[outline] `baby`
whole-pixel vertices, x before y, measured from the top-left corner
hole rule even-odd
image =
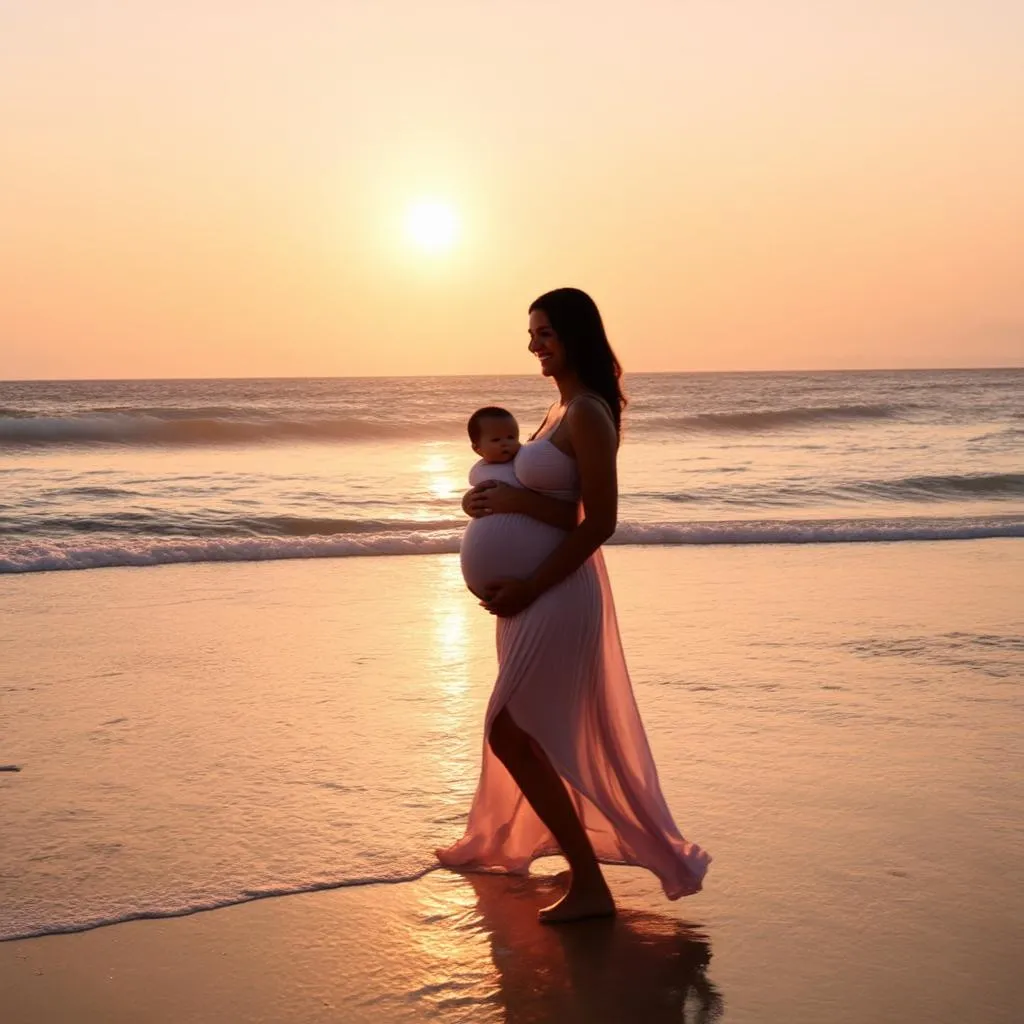
[[[476,410],[469,419],[467,426],[472,449],[480,458],[469,471],[469,485],[477,486],[488,481],[496,481],[521,488],[514,469],[514,460],[520,448],[518,424],[512,414],[500,407],[489,406]],[[469,589],[480,598],[485,585],[508,573],[508,515],[491,515],[469,520],[460,548],[460,558],[463,575]]]
[[[513,468],[514,459],[520,448],[518,423],[512,414],[500,407],[489,406],[477,410],[470,418],[467,426],[472,448],[481,458],[470,470],[469,481],[472,487],[487,481],[494,480],[520,487]]]
[[[479,597],[483,597],[489,585],[501,579],[528,577],[565,538],[567,531],[521,513],[490,514],[471,519],[464,532],[460,549],[460,559],[463,576],[469,589]],[[520,451],[518,423],[508,411],[496,407],[485,407],[475,412],[469,420],[468,430],[473,450],[482,458],[470,469],[469,480],[472,487],[490,481],[498,481],[519,489],[525,486],[515,474],[514,463]]]

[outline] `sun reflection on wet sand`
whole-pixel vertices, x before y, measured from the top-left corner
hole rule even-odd
[[[616,920],[583,923],[559,929],[539,925],[536,911],[550,901],[561,883],[552,877],[519,877],[467,874],[442,887],[425,887],[419,906],[422,918],[435,924],[414,934],[424,953],[421,963],[431,965],[419,992],[442,1013],[460,1001],[473,1004],[474,1021],[502,1021],[506,1024],[543,1024],[556,1020],[565,1024],[680,1024],[710,1024],[723,1016],[723,997],[705,974],[712,955],[707,935],[672,916],[624,908]]]
[[[466,598],[465,586],[458,562],[454,557],[439,560],[436,570],[436,582],[431,609],[431,622],[433,642],[430,648],[432,674],[446,697],[457,699],[470,688],[468,660],[470,642],[469,635],[469,613],[473,608]]]
[[[447,1020],[449,1011],[462,1009],[472,1014],[461,1018],[479,1024],[501,1021],[499,990],[491,961],[489,935],[481,925],[476,908],[476,893],[461,877],[444,873],[437,876],[428,885],[420,887],[416,924],[409,929],[408,940],[418,951],[409,958],[409,963],[418,966],[421,974],[415,995],[426,1017]]]
[[[480,663],[481,651],[485,650],[479,630],[493,631],[493,624],[466,591],[457,557],[447,556],[435,560],[429,614],[431,642],[427,645],[428,677],[437,696],[431,731],[439,738],[434,758],[444,785],[444,817],[451,827],[446,830],[452,841],[458,836],[471,800],[479,764],[483,709],[481,705],[483,695],[477,675],[487,670]],[[475,612],[479,617],[475,623],[471,618]]]

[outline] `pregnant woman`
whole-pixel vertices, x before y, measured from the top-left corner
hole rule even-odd
[[[501,551],[477,550],[490,567],[505,561],[507,571],[484,589],[484,606],[497,617],[498,676],[486,714],[482,772],[463,839],[437,854],[442,864],[459,869],[526,873],[533,859],[561,852],[570,864],[571,881],[562,899],[539,913],[542,921],[554,923],[614,914],[614,902],[598,864],[635,864],[655,872],[670,900],[699,891],[710,857],[681,835],[664,800],[625,664],[608,578],[599,548],[615,531],[618,499],[616,461],[624,400],[619,383],[621,373],[593,299],[577,289],[559,289],[537,299],[530,308],[530,350],[558,387],[560,400],[516,458],[515,469],[523,488],[481,485],[468,492],[463,506],[472,517],[512,512],[497,539]]]

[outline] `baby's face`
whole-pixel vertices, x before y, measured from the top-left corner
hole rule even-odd
[[[518,423],[511,417],[485,417],[480,422],[480,438],[473,448],[487,463],[505,463],[513,460],[520,447]]]

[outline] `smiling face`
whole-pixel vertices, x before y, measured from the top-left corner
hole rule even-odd
[[[565,374],[568,369],[565,349],[551,325],[546,313],[540,309],[536,309],[529,314],[529,333],[530,337],[529,350],[539,359],[543,375],[557,378]]]

